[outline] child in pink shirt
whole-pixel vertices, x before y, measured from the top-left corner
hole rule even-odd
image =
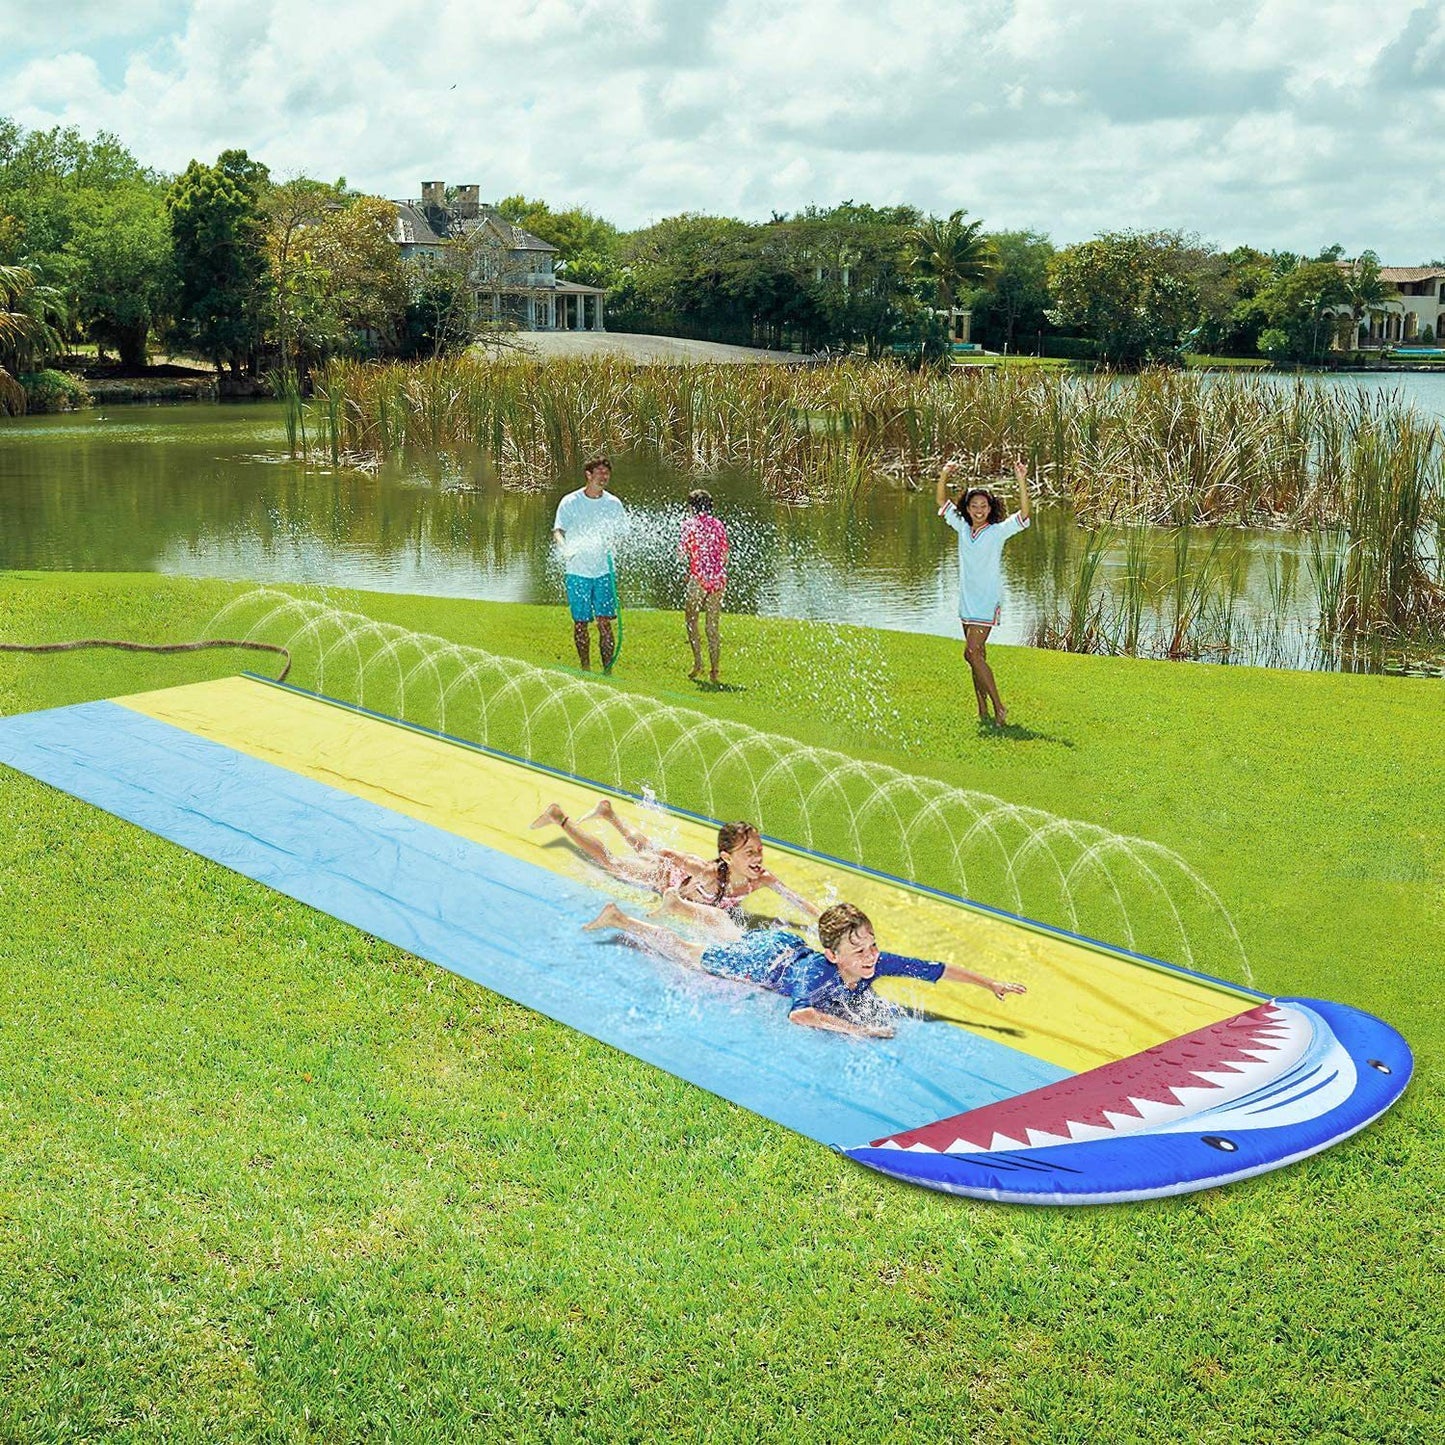
[[[728,533],[723,522],[713,514],[713,499],[707,490],[697,489],[689,493],[688,502],[692,514],[683,521],[679,545],[679,556],[688,562],[689,572],[685,603],[685,619],[694,661],[690,679],[698,680],[704,668],[698,626],[700,614],[705,612],[711,683],[718,684],[720,647],[719,624],[721,607],[727,584],[726,566],[729,553]]]

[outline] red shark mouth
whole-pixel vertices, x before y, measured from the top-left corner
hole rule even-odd
[[[871,1147],[942,1153],[987,1152],[1073,1143],[1166,1127],[1199,1111],[1254,1091],[1293,1065],[1308,1048],[1312,1032],[1307,1021],[1292,1010],[1268,1003],[1127,1057],[1021,1095],[874,1141]]]

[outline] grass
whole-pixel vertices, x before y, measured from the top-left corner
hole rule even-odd
[[[889,1184],[745,1112],[19,775],[0,770],[0,959],[0,1439],[276,1439],[1200,1441],[1425,1441],[1439,1422],[1442,1162],[1440,956],[1445,850],[1439,823],[1438,681],[1217,669],[995,648],[994,662],[1017,725],[1000,736],[977,732],[956,646],[934,638],[834,631],[848,686],[830,685],[808,626],[729,616],[723,626],[728,693],[697,693],[701,709],[1154,840],[1181,851],[1234,910],[1261,988],[1354,1002],[1400,1025],[1418,1053],[1415,1083],[1385,1120],[1323,1156],[1239,1187],[1141,1206],[1058,1212],[977,1205]],[[0,635],[9,641],[99,635],[189,640],[238,588],[177,578],[0,575]],[[217,653],[161,658],[91,654],[0,659],[0,710],[7,713],[185,681],[230,670]],[[352,595],[334,599],[375,617],[549,665],[570,662],[570,627],[556,608]],[[619,686],[657,696],[688,691],[681,618],[633,613]],[[876,686],[901,710],[897,722],[864,705]]]
[[[1273,366],[1267,357],[1248,357],[1187,353],[1184,356],[1184,364],[1191,369],[1264,371]]]

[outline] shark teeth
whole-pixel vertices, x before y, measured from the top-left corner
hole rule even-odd
[[[1055,1146],[1167,1129],[1190,1117],[1253,1093],[1289,1071],[1308,1047],[1314,1030],[1306,1017],[1290,1007],[1269,1003],[1122,1059],[1036,1090],[874,1142],[874,1146],[930,1153],[973,1154]]]

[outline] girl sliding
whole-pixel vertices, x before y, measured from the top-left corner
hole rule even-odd
[[[942,468],[936,487],[936,503],[940,515],[958,535],[959,577],[959,614],[965,637],[965,657],[971,670],[980,721],[990,722],[989,705],[993,704],[993,723],[1001,728],[1008,718],[985,652],[989,632],[1000,620],[1002,593],[1001,555],[1004,542],[1031,524],[1027,466],[1020,460],[1013,463],[1021,494],[1018,511],[1005,519],[1002,503],[993,493],[981,488],[968,489],[956,499],[949,496],[949,483],[957,464],[951,461]]]
[[[719,828],[717,857],[710,860],[662,846],[619,817],[610,800],[603,798],[580,822],[596,818],[612,825],[629,847],[629,854],[613,854],[597,836],[583,829],[553,803],[532,823],[534,829],[557,825],[582,854],[613,877],[664,895],[672,914],[685,917],[721,936],[736,938],[742,933],[731,914],[746,896],[767,887],[809,919],[817,919],[820,909],[784,885],[764,866],[761,835],[756,827],[746,822],[726,823]]]

